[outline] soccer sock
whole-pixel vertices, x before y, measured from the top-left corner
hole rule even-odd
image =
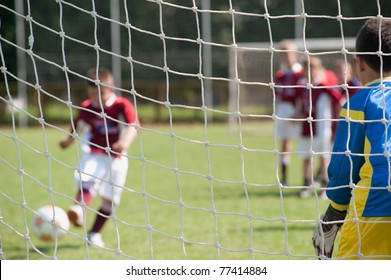
[[[98,213],[96,216],[95,222],[94,223],[90,232],[94,232],[99,233],[103,227],[108,218],[111,214],[111,211],[104,210],[102,206],[98,211]]]
[[[80,202],[84,200],[85,205],[88,206],[91,204],[93,196],[91,192],[87,189],[83,189],[78,191],[76,199],[79,203]]]
[[[287,172],[287,164],[283,163],[282,163],[281,167],[282,177],[282,181],[286,181],[285,182],[287,181],[287,174],[286,176]]]
[[[327,187],[327,186],[329,183],[329,181],[324,179],[321,181],[323,187]]]
[[[286,182],[288,178],[288,167],[290,163],[290,156],[287,154],[285,154],[281,156],[281,170],[282,180]]]

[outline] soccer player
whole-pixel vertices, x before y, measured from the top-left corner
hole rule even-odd
[[[93,68],[88,71],[87,75],[89,79],[87,91],[89,98],[81,104],[81,108],[75,121],[75,128],[77,133],[88,131],[83,141],[88,140],[89,148],[84,145],[82,156],[75,174],[78,191],[75,204],[68,209],[68,216],[73,225],[80,227],[84,225],[86,208],[90,206],[92,200],[97,193],[102,197],[102,202],[91,229],[88,234],[88,239],[91,244],[100,247],[105,246],[100,233],[103,226],[112,213],[114,208],[119,204],[122,191],[126,180],[128,165],[128,160],[126,152],[138,134],[139,123],[133,105],[126,98],[115,95],[113,77],[110,71],[104,68]],[[59,141],[61,149],[69,147],[74,140],[71,134]]]
[[[311,56],[310,59],[303,62],[304,76],[300,83],[305,87],[309,82],[313,88],[302,90],[300,95],[301,113],[300,118],[311,118],[313,120],[302,122],[301,135],[298,142],[298,155],[303,158],[304,186],[299,195],[302,199],[310,196],[312,192],[309,186],[314,184],[314,178],[313,165],[311,161],[311,150],[320,154],[320,164],[317,179],[320,180],[324,187],[328,184],[327,167],[329,157],[328,152],[331,152],[332,140],[332,126],[331,121],[333,108],[342,106],[344,98],[339,92],[329,85],[328,76],[320,58],[316,56]]]
[[[297,113],[297,104],[298,89],[297,87],[298,83],[302,77],[302,66],[298,61],[297,46],[291,41],[285,40],[280,43],[281,52],[279,53],[282,69],[276,72],[275,76],[276,86],[275,90],[276,98],[276,115],[280,118],[277,120],[276,135],[281,143],[281,183],[285,186],[288,182],[288,166],[290,162],[290,157],[289,153],[292,148],[292,139],[297,138],[299,134],[299,123],[286,119],[294,118]]]
[[[321,223],[315,228],[312,239],[316,254],[322,258],[331,258],[334,246],[334,241],[338,231],[342,226],[338,252],[335,257],[345,259],[391,259],[391,170],[390,166],[391,140],[391,18],[369,18],[361,28],[356,39],[356,64],[358,78],[365,86],[356,93],[342,108],[340,121],[337,130],[331,161],[328,169],[330,180],[327,190],[327,195],[331,202],[326,211],[321,217]]]
[[[339,59],[334,62],[334,71],[338,79],[338,89],[339,89],[341,93],[350,98],[351,97],[356,93],[361,85],[360,80],[359,82],[358,78],[353,75],[353,68],[351,63],[342,59]],[[345,84],[348,86],[346,90],[341,86]]]
[[[342,59],[337,59],[334,63],[334,71],[337,78],[336,89],[340,91],[343,96],[347,99],[353,96],[358,90],[361,85],[360,81],[358,79],[354,74],[354,69],[351,63]],[[338,122],[332,122],[332,130],[333,134],[332,137],[334,140]],[[340,111],[340,107],[339,109],[334,110],[333,114],[338,118]],[[341,85],[347,85],[346,89]]]

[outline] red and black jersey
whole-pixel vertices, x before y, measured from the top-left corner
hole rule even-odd
[[[294,106],[300,90],[298,87],[300,80],[302,79],[303,73],[302,67],[300,65],[296,65],[290,69],[283,69],[276,72],[275,78],[276,82],[275,81],[276,86],[275,90],[276,96],[280,101],[285,102],[291,102]]]
[[[82,107],[76,120],[76,130],[81,121],[89,125],[91,138],[89,139],[90,143],[91,153],[105,153],[104,147],[110,146],[120,139],[121,127],[125,124],[138,124],[138,122],[134,107],[130,101],[123,97],[114,96],[106,103],[102,110],[101,106],[94,104],[88,99],[82,103]]]
[[[342,94],[337,90],[333,87],[327,86],[323,83],[320,83],[310,90],[308,89],[302,89],[299,95],[300,96],[301,110],[300,110],[303,117],[312,117],[315,121],[317,117],[317,107],[316,105],[318,101],[320,96],[325,93],[330,97],[332,109],[332,114],[333,118],[338,118],[339,114],[340,105],[340,101],[344,98]],[[311,128],[312,130],[312,135],[315,136],[316,134],[316,122],[310,122],[304,121],[302,125],[302,131],[301,135],[305,137],[311,136]],[[302,85],[307,84],[303,79],[301,82]],[[333,130],[335,129],[333,126]]]
[[[347,99],[347,97],[351,98],[360,88],[362,86],[360,82],[357,78],[354,77],[354,78],[347,82],[347,86],[348,86],[346,90],[342,87],[341,86],[337,86],[337,88]]]

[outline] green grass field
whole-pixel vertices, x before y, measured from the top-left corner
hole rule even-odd
[[[86,232],[94,218],[93,210],[99,208],[100,198],[96,198],[87,215],[87,228],[70,228],[70,232],[57,243],[46,243],[37,239],[31,232],[32,211],[52,202],[66,210],[72,203],[76,192],[72,173],[78,159],[75,145],[65,151],[60,150],[57,143],[68,128],[39,127],[13,130],[9,127],[0,127],[0,171],[1,175],[0,192],[0,243],[4,259],[153,259],[157,260],[168,259],[315,259],[311,243],[312,231],[319,213],[325,210],[327,202],[314,198],[300,200],[297,195],[302,181],[301,160],[293,154],[289,188],[278,188],[277,181],[276,144],[273,137],[273,124],[267,121],[243,125],[241,132],[229,135],[226,124],[207,125],[191,124],[158,125],[146,124],[139,138],[130,150],[130,165],[127,182],[120,205],[116,210],[114,219],[108,221],[102,233],[108,249],[100,249],[88,246],[85,240]]]

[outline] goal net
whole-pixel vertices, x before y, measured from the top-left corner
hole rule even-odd
[[[303,200],[297,195],[303,187],[302,159],[292,150],[289,186],[281,183],[279,161],[281,153],[275,133],[276,105],[274,72],[278,70],[278,42],[294,35],[293,24],[296,19],[321,19],[335,23],[326,38],[306,37],[296,40],[299,56],[319,55],[328,69],[337,58],[349,61],[354,55],[352,34],[341,36],[344,27],[353,25],[355,33],[365,18],[345,17],[294,12],[290,4],[286,15],[270,16],[268,7],[277,13],[286,1],[180,1],[146,0],[78,1],[74,0],[38,1],[16,1],[0,2],[0,259],[49,259],[246,260],[317,259],[311,241],[313,230],[329,204],[317,192]],[[41,207],[47,205],[57,206],[66,211],[75,203],[80,185],[73,175],[83,173],[79,164],[84,155],[86,145],[97,147],[89,138],[75,132],[75,117],[84,110],[81,105],[87,98],[88,82],[96,82],[87,77],[87,69],[105,67],[113,72],[116,94],[130,101],[140,122],[140,131],[127,153],[129,168],[119,204],[106,217],[100,210],[102,201],[98,192],[89,206],[81,204],[86,221],[83,226],[64,228],[66,235],[48,242],[41,240],[34,230],[33,218]],[[88,237],[97,217],[106,219],[100,232],[105,245],[95,246]],[[62,150],[58,142],[65,137],[72,137],[75,143],[67,150]],[[101,105],[100,116],[105,124],[112,121]],[[112,180],[95,177],[99,181],[113,185]],[[54,230],[56,221],[49,221]],[[108,152],[108,146],[98,146]],[[271,19],[277,27],[271,27]]]

